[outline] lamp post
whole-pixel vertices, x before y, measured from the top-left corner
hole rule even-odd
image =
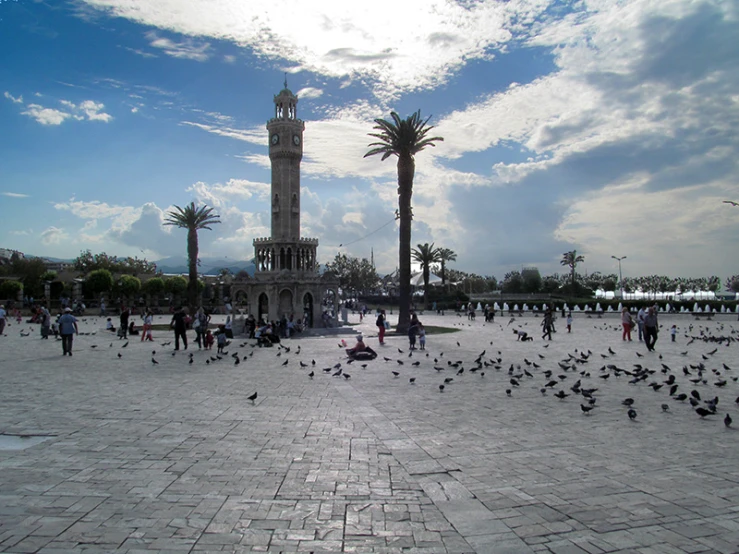
[[[618,261],[619,271],[619,281],[621,297],[623,300],[623,282],[622,277],[621,262],[622,260],[627,258],[627,256],[618,257],[616,256],[612,256],[610,257]]]

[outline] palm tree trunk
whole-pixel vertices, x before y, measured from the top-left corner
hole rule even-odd
[[[424,309],[426,309],[428,302],[428,291],[430,276],[430,270],[427,264],[423,268],[424,290]]]
[[[446,259],[442,258],[440,264],[441,262],[441,271],[442,287],[442,291],[446,291],[446,285],[445,264],[445,260]]]
[[[197,296],[198,292],[197,275],[197,263],[199,251],[197,229],[191,228],[188,232],[187,244],[189,277],[187,293],[188,304],[191,316],[196,312],[198,307]]]
[[[415,165],[413,159],[410,155],[400,155],[397,164],[398,178],[399,214],[399,315],[397,331],[403,333],[407,332],[410,320],[411,282],[411,238],[412,216],[411,205],[413,181]]]

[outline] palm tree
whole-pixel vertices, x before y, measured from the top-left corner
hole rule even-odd
[[[399,315],[397,330],[404,333],[407,329],[410,321],[411,278],[411,238],[412,216],[411,202],[415,169],[414,155],[428,146],[435,146],[435,141],[443,141],[442,137],[427,137],[433,126],[426,126],[429,119],[423,120],[419,111],[402,120],[396,112],[391,112],[392,121],[376,118],[374,128],[380,132],[368,134],[379,141],[369,144],[370,149],[363,157],[382,154],[382,161],[393,155],[398,157],[397,165],[399,206],[398,214],[399,224]]]
[[[577,264],[584,261],[585,257],[581,255],[577,255],[577,251],[575,250],[568,252],[564,253],[562,259],[560,263],[561,265],[570,267],[571,271],[571,282],[573,290],[573,294],[575,291],[575,283],[576,273],[575,273]]]
[[[213,213],[213,208],[206,206],[196,207],[194,201],[184,208],[177,206],[167,214],[164,224],[176,226],[188,230],[187,243],[189,278],[187,290],[188,303],[191,315],[198,309],[198,294],[197,271],[199,249],[198,244],[198,230],[203,229],[211,230],[210,224],[220,223],[219,215]]]
[[[423,273],[424,287],[424,306],[427,306],[427,296],[430,277],[430,265],[441,261],[440,254],[440,249],[434,248],[434,244],[424,243],[426,244],[418,244],[416,248],[412,249],[412,257],[414,261],[419,262]]]
[[[446,262],[456,261],[457,257],[456,253],[452,250],[447,248],[439,248],[439,261],[441,265],[441,270],[442,288],[444,288],[446,281]]]

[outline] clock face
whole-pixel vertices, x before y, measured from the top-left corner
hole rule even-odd
[[[279,140],[279,135],[277,134],[273,134],[271,138],[271,142],[273,146],[274,145],[278,144]]]
[[[296,146],[299,146],[301,140],[299,135],[294,135],[293,137],[293,141]]]

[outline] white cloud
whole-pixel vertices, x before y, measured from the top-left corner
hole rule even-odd
[[[209,43],[204,43],[198,44],[194,41],[190,39],[180,42],[176,42],[169,39],[160,37],[155,32],[149,32],[146,37],[151,41],[150,46],[162,49],[167,55],[178,58],[186,59],[190,59],[201,62],[207,61],[210,56],[209,52],[211,49]]]
[[[299,98],[304,99],[313,99],[322,96],[324,91],[321,89],[313,87],[304,87],[296,93]]]
[[[36,104],[29,104],[26,110],[20,113],[33,118],[39,123],[43,125],[59,125],[71,116],[71,114],[58,110],[41,106]]]
[[[53,108],[49,108],[36,104],[28,104],[22,114],[31,117],[43,125],[59,125],[69,118],[80,121],[84,120],[108,122],[113,119],[111,115],[103,112],[104,104],[90,100],[86,100],[77,105],[70,101],[62,98],[59,102],[66,110],[61,110]],[[17,103],[17,99],[12,100]]]
[[[42,244],[46,245],[50,245],[59,244],[63,241],[67,239],[69,236],[64,230],[53,226],[50,226],[40,234]]]
[[[154,58],[158,57],[155,54],[138,49],[136,49],[128,47],[124,47],[124,49],[144,58]]]
[[[29,196],[30,195],[20,193],[10,192],[0,192],[0,195],[13,198],[28,198]]]
[[[370,4],[358,2],[342,4],[340,8],[330,0],[291,4],[289,10],[278,4],[256,4],[234,0],[215,3],[204,0],[195,0],[184,3],[178,0],[161,0],[154,4],[145,0],[86,0],[87,4],[116,16],[128,18],[143,24],[193,37],[207,37],[231,41],[266,58],[285,60],[298,68],[337,78],[356,78],[373,82],[376,95],[386,97],[409,91],[433,88],[443,83],[469,60],[490,58],[492,47],[501,47],[514,37],[508,27],[523,27],[531,24],[548,6],[548,2],[517,0],[505,3],[489,0],[472,3],[455,3],[442,0],[378,0]],[[153,35],[167,53],[175,52],[188,57],[206,57],[206,51],[192,42],[176,43]]]
[[[239,179],[230,179],[227,183],[223,184],[218,183],[211,185],[201,182],[196,182],[185,190],[193,193],[198,201],[214,207],[221,208],[235,201],[242,200],[248,200],[254,197],[262,201],[266,201],[269,199],[271,186],[269,183],[262,183]]]
[[[23,97],[21,96],[15,97],[8,92],[6,90],[4,93],[5,98],[9,99],[10,101],[14,103],[18,103],[22,104],[23,102]]]
[[[265,144],[264,131],[260,128],[245,130],[206,124],[188,121],[182,121],[181,124],[195,127],[217,135],[261,145]]]

